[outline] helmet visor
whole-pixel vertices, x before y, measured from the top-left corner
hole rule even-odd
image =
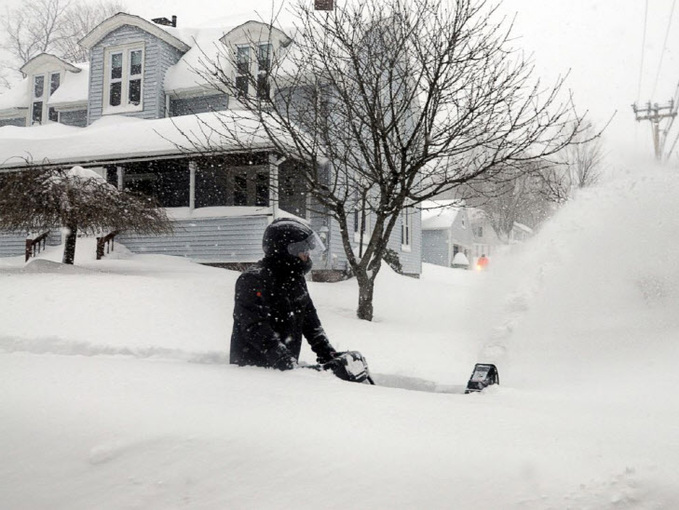
[[[307,238],[301,241],[289,244],[287,248],[288,252],[293,256],[297,256],[302,253],[307,254],[312,257],[320,255],[325,249],[324,243],[318,235],[313,231]]]

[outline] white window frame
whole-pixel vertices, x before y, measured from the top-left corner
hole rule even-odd
[[[411,252],[412,248],[412,213],[407,209],[403,209],[402,212],[401,235],[401,250],[404,252]]]
[[[103,104],[103,114],[113,114],[142,111],[144,99],[144,73],[146,68],[145,63],[145,48],[144,44],[132,44],[113,47],[105,49]],[[129,98],[130,82],[137,79],[141,80],[140,89],[140,99],[137,105],[129,103]],[[131,61],[131,54],[136,51],[141,51],[141,74],[131,75],[130,71]],[[111,78],[112,66],[112,57],[116,54],[122,54],[122,72],[120,78]],[[121,92],[120,105],[110,105],[111,95],[111,84],[121,82]]]
[[[252,58],[253,50],[250,44],[241,44],[235,46],[235,74],[234,83],[235,87],[238,79],[245,77],[246,81],[246,90],[242,91],[238,87],[238,93],[237,97],[240,97],[241,92],[247,98],[250,94],[250,79],[253,59]],[[241,50],[247,50],[247,70],[245,74],[240,71],[240,66],[241,62],[240,58],[241,54]]]
[[[50,120],[49,115],[51,109],[48,105],[49,99],[54,91],[51,90],[52,76],[59,75],[59,87],[63,79],[61,71],[52,71],[50,72],[40,73],[32,75],[31,86],[31,98],[29,120],[31,125],[42,125],[54,122],[58,122],[58,112],[56,121]],[[33,122],[34,110],[34,103],[38,102],[42,102],[41,113],[41,122]],[[43,88],[41,96],[35,96],[35,83],[37,78],[42,77],[43,81]]]
[[[266,42],[262,43],[258,43],[256,49],[257,66],[258,70],[257,77],[257,87],[256,94],[259,99],[264,99],[269,100],[271,95],[270,92],[269,74],[271,70],[273,55],[273,44],[270,42]],[[266,61],[267,65],[264,67],[260,66],[262,52],[262,48],[266,48]],[[266,91],[266,97],[261,92],[260,81],[264,81],[264,88]]]

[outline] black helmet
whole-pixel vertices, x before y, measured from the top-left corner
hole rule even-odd
[[[309,252],[323,248],[322,242],[310,227],[298,220],[291,218],[280,218],[272,222],[266,229],[263,235],[262,246],[266,257],[285,258],[289,256],[297,257],[298,253]]]

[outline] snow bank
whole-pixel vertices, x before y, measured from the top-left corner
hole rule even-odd
[[[488,272],[463,271],[427,265],[420,280],[403,277],[385,267],[377,279],[374,322],[356,320],[356,283],[352,280],[333,284],[309,283],[327,333],[337,348],[363,351],[380,386],[350,384],[312,370],[281,372],[226,364],[236,272],[199,266],[173,257],[132,255],[117,244],[114,256],[96,262],[92,240],[79,239],[75,268],[58,265],[62,253],[51,248],[26,266],[21,259],[0,259],[0,478],[0,507],[35,510],[210,509],[225,508],[308,509],[372,508],[407,509],[490,508],[541,510],[548,508],[637,509],[679,508],[675,471],[679,461],[676,424],[679,419],[679,402],[676,398],[679,321],[677,311],[678,176],[666,171],[633,175],[581,195],[529,242],[495,258]],[[460,394],[476,361],[497,361],[502,384],[475,395]],[[308,347],[301,358],[314,361]]]

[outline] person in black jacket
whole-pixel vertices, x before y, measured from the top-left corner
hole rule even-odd
[[[304,223],[290,218],[282,218],[271,223],[264,232],[263,241],[264,258],[241,274],[236,283],[230,355],[230,363],[240,365],[250,365],[287,370],[297,367],[303,335],[309,343],[319,363],[327,363],[337,355],[322,327],[306,285],[305,276],[312,267],[310,252],[323,247],[321,239]]]

